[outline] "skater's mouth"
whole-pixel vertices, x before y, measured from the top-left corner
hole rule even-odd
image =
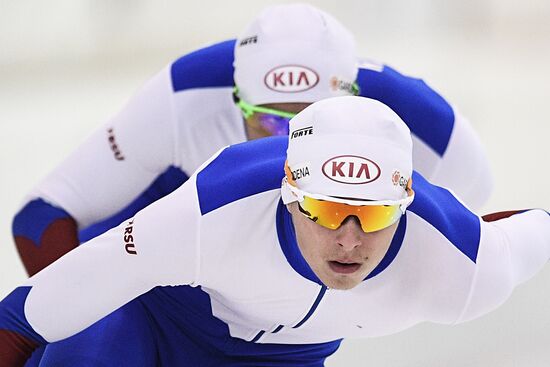
[[[339,261],[328,261],[329,266],[331,269],[333,271],[340,274],[350,274],[356,272],[361,267],[360,263],[351,262]]]

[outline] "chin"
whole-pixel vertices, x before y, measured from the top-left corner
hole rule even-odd
[[[330,277],[330,279],[321,279],[321,280],[327,287],[331,289],[342,290],[349,290],[353,288],[354,288],[362,282],[350,277],[345,276],[343,277]]]

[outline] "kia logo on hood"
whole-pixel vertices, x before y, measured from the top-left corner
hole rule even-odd
[[[277,92],[288,93],[302,92],[310,89],[316,86],[319,81],[319,76],[315,71],[307,67],[298,65],[282,65],[284,66],[279,66],[267,72],[264,78],[265,85],[270,89]]]
[[[360,156],[350,155],[342,155],[331,158],[323,164],[322,169],[323,174],[328,178],[336,182],[347,184],[365,184],[375,180],[381,175],[381,170],[377,163],[369,159]]]

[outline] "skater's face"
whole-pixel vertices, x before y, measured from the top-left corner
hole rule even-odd
[[[361,224],[356,216],[349,216],[335,229],[330,229],[315,222],[301,213],[297,202],[286,205],[292,216],[299,248],[303,256],[315,274],[327,287],[335,289],[350,289],[361,283],[376,267],[384,257],[388,250],[397,227],[398,221],[383,229],[367,233],[362,229]]]
[[[246,129],[248,140],[277,135],[288,135],[288,123],[293,116],[307,107],[310,103],[276,103],[274,104],[267,104],[259,106],[260,108],[270,110],[265,112],[255,112],[246,119]]]

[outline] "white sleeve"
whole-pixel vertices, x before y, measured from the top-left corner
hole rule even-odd
[[[167,67],[149,81],[134,95],[120,112],[115,115],[96,131],[74,152],[42,181],[29,195],[29,199],[39,197],[69,212],[81,228],[112,215],[123,208],[146,189],[154,180],[174,162],[175,148],[175,119],[172,106],[171,68]]]
[[[180,188],[137,213],[135,217],[72,251],[28,280],[28,284],[32,286],[24,305],[25,315],[32,328],[49,342],[59,340],[77,333],[136,297],[157,286],[180,285],[193,285],[198,276],[200,210],[197,197],[195,175]]]
[[[481,238],[472,285],[467,303],[462,314],[457,322],[463,322],[473,319],[489,312],[501,305],[510,295],[514,287],[527,280],[533,276],[545,266],[550,258],[550,215],[542,210],[532,210],[493,222],[481,222]]]
[[[454,193],[468,206],[473,210],[478,209],[488,200],[493,188],[493,180],[489,161],[486,153],[477,134],[472,127],[467,119],[455,110],[455,120],[453,129],[448,146],[435,171],[429,178],[430,182],[436,185],[451,188]]]

